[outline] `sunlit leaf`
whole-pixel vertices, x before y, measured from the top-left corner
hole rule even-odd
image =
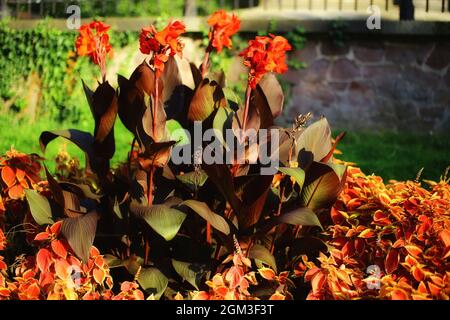
[[[257,244],[254,244],[249,251],[248,256],[251,259],[257,259],[271,267],[275,272],[277,272],[277,268],[275,258],[265,246]]]
[[[297,139],[295,147],[295,155],[298,155],[299,151],[304,148],[305,150],[313,153],[314,157],[314,161],[319,161],[326,157],[332,147],[331,129],[326,118],[322,118],[309,126],[305,129]]]
[[[323,229],[319,220],[316,214],[309,208],[299,208],[284,214],[280,215],[277,219],[280,223],[285,223],[293,225],[312,226],[317,226]]]
[[[228,224],[224,218],[210,210],[210,209],[206,203],[194,200],[186,200],[179,205],[184,205],[190,208],[208,222],[210,223],[212,227],[221,232],[227,235],[230,233],[230,228]]]
[[[61,231],[63,235],[68,241],[70,246],[75,253],[79,258],[85,262],[88,260],[89,256],[90,249],[93,244],[94,239],[97,226],[98,215],[94,210],[89,213],[76,218],[68,218],[64,219],[62,224]]]
[[[154,294],[155,299],[159,299],[162,295],[167,287],[168,283],[168,279],[162,272],[155,268],[143,268],[140,272],[139,276],[137,280],[143,289],[149,294]]]
[[[36,191],[28,188],[25,192],[27,201],[30,207],[31,213],[35,221],[40,225],[53,224],[51,208],[48,199],[41,195]]]
[[[295,182],[300,186],[300,191],[303,187],[303,186],[305,179],[305,172],[303,169],[299,168],[279,167],[278,170],[283,173],[293,178],[294,178]]]
[[[165,205],[160,205],[144,206],[132,201],[130,205],[130,211],[145,220],[150,226],[153,230],[163,237],[166,241],[170,241],[175,237],[179,230],[186,217],[186,214],[176,209],[169,207]]]
[[[313,163],[308,171],[302,192],[301,197],[303,205],[308,207],[314,210],[331,206],[336,200],[343,187],[345,181],[346,171],[346,166],[335,164],[325,164],[314,162]]]

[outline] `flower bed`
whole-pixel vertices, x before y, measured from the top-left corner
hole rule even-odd
[[[186,31],[182,21],[172,21],[160,32],[153,26],[143,28],[140,38],[140,51],[148,56],[129,78],[118,75],[119,88],[113,88],[106,78],[106,64],[112,48],[109,43],[108,26],[100,22],[93,22],[82,27],[76,43],[78,54],[88,56],[101,70],[101,80],[94,91],[83,84],[95,123],[93,134],[74,129],[42,132],[39,141],[43,152],[54,139],[62,137],[76,144],[87,155],[85,168],[64,152],[57,157],[56,173],[51,174],[45,166],[45,159],[11,150],[0,159],[1,183],[0,206],[0,297],[6,299],[100,299],[109,300],[148,299],[277,299],[355,299],[360,298],[403,299],[448,299],[449,215],[449,186],[447,177],[425,189],[417,182],[384,184],[379,177],[364,175],[360,170],[334,158],[336,148],[344,133],[333,139],[327,120],[323,118],[309,125],[311,114],[299,115],[290,129],[275,126],[275,120],[282,112],[284,95],[274,74],[287,71],[285,52],[292,48],[285,38],[275,35],[257,36],[241,54],[248,71],[248,83],[244,100],[230,91],[223,74],[210,69],[210,56],[232,46],[231,36],[239,29],[239,18],[220,10],[209,19],[209,43],[201,66],[197,67],[182,57],[183,44],[178,37]],[[126,162],[115,168],[109,166],[115,151],[114,124],[118,118],[133,135]]]

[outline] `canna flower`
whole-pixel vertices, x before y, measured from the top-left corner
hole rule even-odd
[[[288,68],[286,62],[286,51],[292,50],[291,46],[285,38],[281,36],[269,35],[271,36],[258,36],[253,40],[249,41],[249,46],[244,51],[240,53],[240,56],[244,57],[244,65],[249,68],[249,85],[251,89],[255,89],[257,85],[264,75],[268,72],[282,73],[286,72]]]
[[[163,71],[165,62],[167,62],[169,56],[173,56],[178,54],[181,58],[184,45],[179,39],[180,35],[186,32],[186,28],[184,23],[180,21],[172,21],[163,30],[158,32],[154,26],[152,25],[141,30],[140,39],[140,51],[144,54],[149,54],[153,53],[153,64],[156,70],[157,76],[159,76]]]
[[[106,55],[113,49],[109,42],[109,37],[108,33],[110,26],[99,21],[94,21],[90,23],[82,25],[79,30],[79,35],[76,40],[76,44],[77,54],[80,56],[88,56],[92,59],[93,63],[99,65],[102,71],[103,78],[106,74]]]
[[[209,17],[208,21],[207,21],[211,28],[209,34],[209,39],[211,43],[212,47],[216,48],[219,53],[222,51],[223,47],[231,48],[232,46],[231,36],[238,32],[240,28],[240,21],[235,14],[229,14],[224,10],[218,10]]]

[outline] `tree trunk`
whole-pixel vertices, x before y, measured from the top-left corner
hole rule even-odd
[[[400,0],[400,20],[414,20],[414,6],[412,0]]]
[[[185,0],[184,11],[185,16],[197,16],[197,7],[196,0]]]

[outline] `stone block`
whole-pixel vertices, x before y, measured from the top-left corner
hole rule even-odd
[[[331,78],[332,80],[343,81],[350,81],[361,76],[361,73],[359,68],[354,61],[348,60],[350,59],[339,59],[333,62],[333,64],[331,68]]]

